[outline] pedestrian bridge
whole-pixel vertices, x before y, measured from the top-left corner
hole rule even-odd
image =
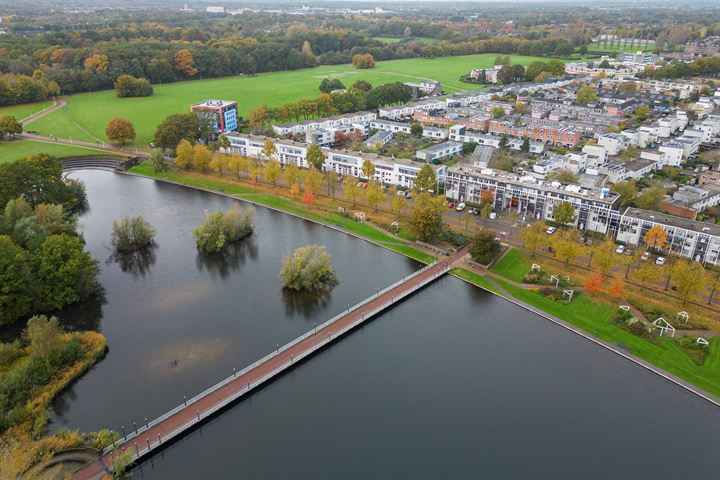
[[[464,253],[458,253],[453,256],[444,258],[417,271],[361,302],[276,350],[240,371],[235,373],[152,421],[145,422],[129,431],[123,427],[123,437],[104,450],[97,460],[78,469],[72,476],[72,480],[94,480],[110,473],[115,456],[128,452],[133,460],[137,460],[159,448],[263,384],[370,319],[381,312],[444,275],[450,270],[452,263],[460,258]]]

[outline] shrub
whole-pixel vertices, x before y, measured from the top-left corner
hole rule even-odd
[[[112,238],[111,242],[116,252],[121,253],[133,252],[150,245],[154,243],[155,230],[141,215],[134,217],[125,217],[118,221],[113,221],[112,228]]]
[[[143,78],[137,78],[130,75],[119,75],[115,83],[115,88],[117,96],[121,98],[126,97],[138,97],[151,96],[153,93],[153,87],[147,79]]]
[[[244,209],[237,208],[224,212],[216,212],[209,214],[204,222],[192,231],[199,248],[205,252],[210,253],[216,253],[221,251],[227,243],[237,241],[252,234],[255,210],[252,207]]]
[[[313,245],[301,247],[285,257],[280,274],[283,286],[292,290],[315,290],[331,288],[338,283],[337,277],[330,263],[331,258],[323,246]]]

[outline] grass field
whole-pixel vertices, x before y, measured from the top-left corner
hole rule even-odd
[[[45,153],[59,157],[88,154],[103,154],[107,155],[108,153],[103,151],[85,147],[56,144],[26,140],[16,140],[0,142],[0,163],[13,160],[35,154],[40,153]]]
[[[516,249],[510,249],[504,257],[491,268],[493,272],[517,282],[522,282],[525,275],[531,268],[531,264],[527,259],[524,253]]]
[[[54,103],[50,100],[46,100],[46,101],[0,107],[0,116],[9,115],[13,115],[19,121],[48,107]]]
[[[105,140],[104,128],[111,119],[118,117],[129,119],[135,125],[138,145],[144,148],[151,140],[157,125],[169,114],[187,112],[190,104],[210,98],[218,98],[238,101],[240,114],[244,116],[252,109],[263,104],[272,106],[304,97],[316,96],[319,92],[318,85],[323,78],[337,78],[348,85],[359,79],[364,79],[375,85],[395,81],[407,81],[428,78],[441,81],[447,91],[457,91],[463,89],[472,89],[472,85],[460,84],[458,77],[473,68],[488,67],[493,64],[497,54],[484,54],[428,59],[409,59],[379,62],[374,69],[358,70],[346,65],[330,66],[284,72],[267,73],[252,77],[231,77],[183,82],[155,86],[155,92],[152,97],[119,99],[112,90],[70,96],[66,107],[52,113],[32,124],[32,129],[42,134],[88,141]],[[514,63],[527,64],[542,57],[520,56],[511,56]]]

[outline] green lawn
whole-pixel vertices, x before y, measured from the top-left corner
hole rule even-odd
[[[69,97],[67,107],[57,111],[33,123],[31,129],[46,135],[92,141],[105,139],[104,128],[111,119],[119,117],[128,119],[135,125],[139,146],[146,146],[151,140],[157,125],[169,114],[187,112],[192,103],[211,98],[218,98],[238,101],[240,114],[246,116],[251,109],[263,104],[272,106],[304,97],[312,97],[318,94],[318,85],[323,78],[338,78],[347,85],[362,78],[375,85],[395,81],[415,81],[427,78],[441,81],[448,92],[473,88],[473,86],[459,82],[458,78],[473,68],[488,67],[493,64],[497,54],[484,54],[427,59],[408,59],[378,62],[375,69],[357,70],[347,65],[327,66],[309,69],[261,74],[253,77],[242,76],[181,82],[155,86],[155,92],[152,97],[140,98],[117,98],[113,90],[80,94]],[[511,56],[514,63],[527,64],[542,57],[520,56]]]
[[[40,111],[50,106],[53,102],[50,100],[46,100],[46,101],[22,104],[0,107],[0,116],[9,115],[13,115],[19,121],[23,120],[24,118]]]
[[[29,140],[0,141],[0,163],[13,160],[35,154],[40,153],[45,153],[59,157],[89,154],[91,155],[100,154],[108,155],[108,153],[103,151],[85,147],[48,143]]]
[[[680,348],[672,339],[665,337],[656,337],[651,340],[639,337],[614,325],[610,320],[615,310],[615,308],[593,302],[586,294],[580,295],[567,305],[496,278],[496,283],[518,300],[557,317],[587,332],[605,340],[620,345],[635,355],[715,395],[720,395],[720,341],[714,339],[710,346],[710,352],[702,366],[696,365]]]
[[[479,287],[502,296],[504,296],[495,286],[482,276],[471,271],[463,268],[453,268],[450,273],[453,275]]]
[[[519,250],[515,249],[510,249],[504,257],[491,268],[493,272],[517,282],[522,282],[525,275],[530,269],[532,264],[527,258],[525,254]]]

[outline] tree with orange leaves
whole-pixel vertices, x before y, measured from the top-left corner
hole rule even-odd
[[[584,285],[585,290],[591,293],[598,293],[601,289],[602,278],[599,273],[595,273],[590,277],[587,280]]]
[[[197,74],[199,70],[195,67],[193,55],[191,51],[187,49],[182,49],[175,52],[173,56],[173,61],[174,69],[179,72],[189,77],[191,77]]]
[[[625,295],[624,286],[624,282],[620,279],[616,277],[611,283],[608,288],[608,293],[611,297],[615,298],[619,298]]]
[[[667,238],[667,234],[662,226],[655,224],[648,230],[643,238],[644,242],[647,246],[651,248],[660,250],[664,249],[666,242]]]

